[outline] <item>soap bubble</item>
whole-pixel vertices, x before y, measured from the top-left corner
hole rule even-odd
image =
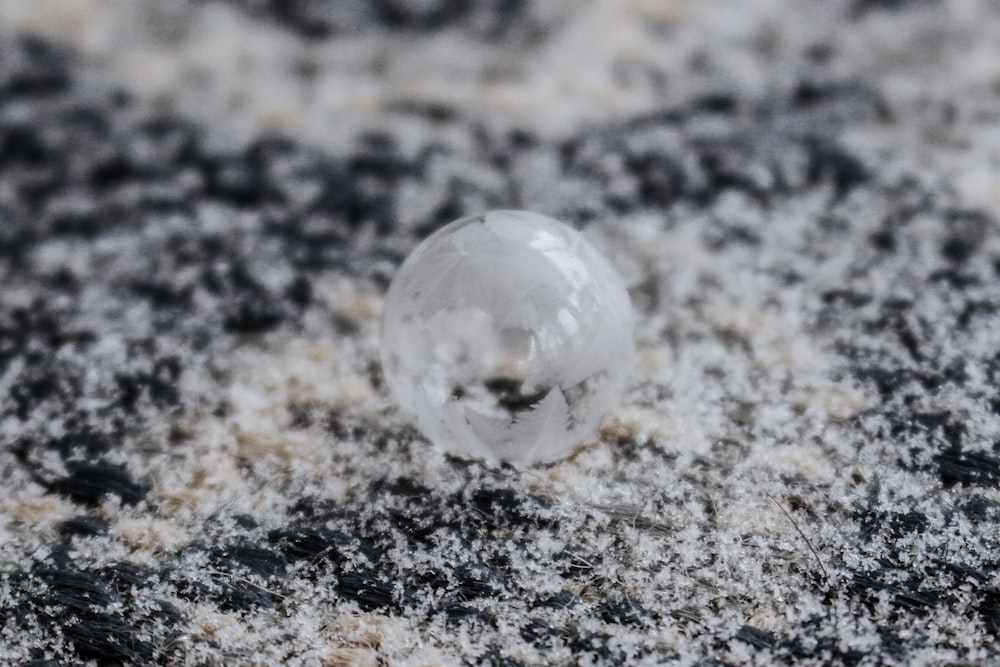
[[[456,220],[430,236],[415,249],[395,275],[385,301],[381,325],[381,359],[388,386],[401,407],[415,418],[417,426],[433,443],[453,453],[490,460],[519,461],[547,460],[563,455],[593,435],[601,419],[620,398],[634,355],[631,302],[621,279],[609,262],[577,231],[549,217],[529,212],[500,210]]]

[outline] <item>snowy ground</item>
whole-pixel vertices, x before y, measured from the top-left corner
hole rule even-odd
[[[827,2],[445,0],[156,2],[0,0],[0,484],[0,662],[17,665],[142,664],[927,664],[997,661],[1000,652],[1000,11],[987,0]],[[423,440],[390,403],[377,361],[377,324],[387,280],[416,241],[454,218],[492,208],[522,208],[550,214],[583,229],[625,275],[636,311],[638,360],[626,397],[594,440],[557,464],[499,468],[446,457]]]

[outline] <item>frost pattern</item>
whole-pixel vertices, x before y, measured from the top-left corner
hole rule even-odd
[[[533,458],[537,451],[544,451],[550,442],[557,442],[565,438],[570,429],[569,410],[562,390],[552,389],[545,398],[524,414],[518,417],[510,429],[513,441],[524,447],[528,458]]]

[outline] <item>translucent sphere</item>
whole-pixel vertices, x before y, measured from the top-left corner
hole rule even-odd
[[[420,430],[433,442],[450,452],[491,460],[524,461],[549,459],[565,454],[593,434],[606,412],[619,400],[634,354],[631,302],[620,277],[607,260],[577,231],[551,218],[531,212],[499,210],[454,221],[424,240],[399,268],[388,291],[381,322],[381,360],[389,388],[402,408],[413,415]]]

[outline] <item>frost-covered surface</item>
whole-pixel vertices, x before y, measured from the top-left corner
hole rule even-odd
[[[0,484],[0,663],[337,664],[805,663],[932,664],[1000,660],[1000,188],[1000,14],[986,1],[726,2],[237,2],[157,3],[0,1]],[[581,227],[626,277],[635,308],[638,357],[631,384],[597,439],[560,462],[520,469],[448,459],[424,441],[391,404],[378,362],[377,324],[387,280],[416,242],[449,220],[491,208],[534,209]]]

